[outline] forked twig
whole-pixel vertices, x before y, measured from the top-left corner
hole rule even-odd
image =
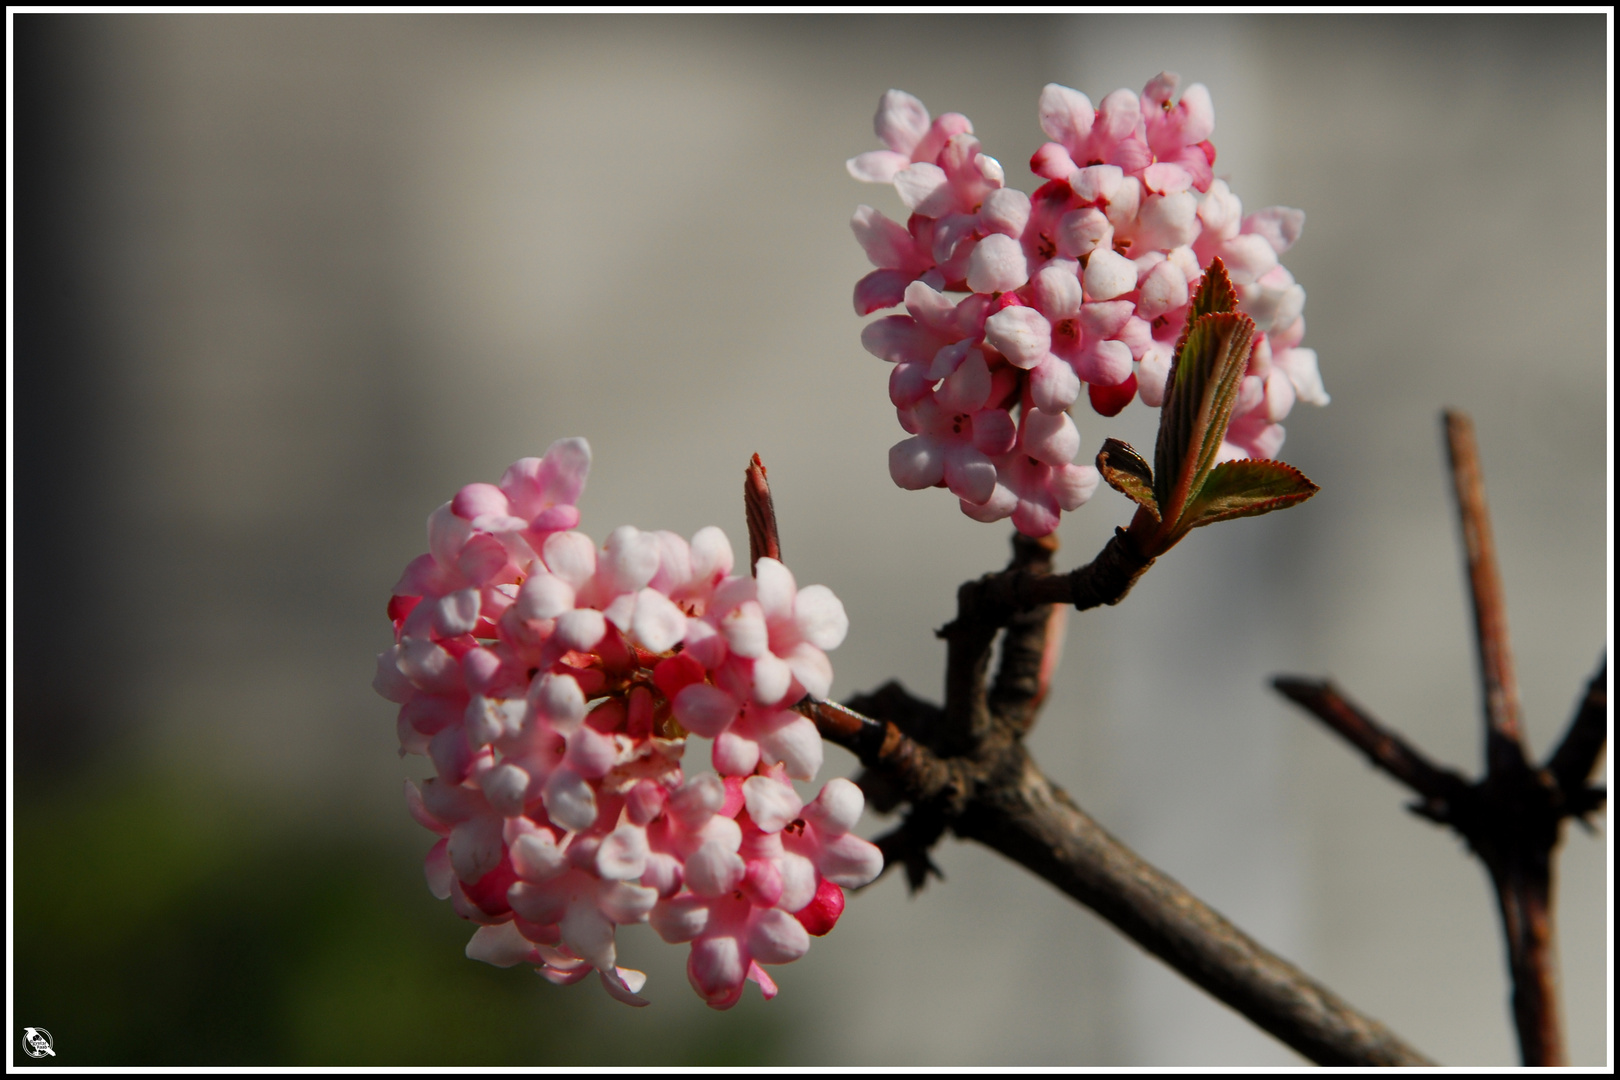
[[[1460,833],[1487,868],[1498,896],[1513,984],[1512,1005],[1523,1063],[1542,1067],[1566,1063],[1557,998],[1552,910],[1552,858],[1566,818],[1581,818],[1602,805],[1606,792],[1587,783],[1605,743],[1606,663],[1593,678],[1563,739],[1542,768],[1533,768],[1526,756],[1503,599],[1473,425],[1465,415],[1449,411],[1443,417],[1464,544],[1484,698],[1486,775],[1472,784],[1456,772],[1436,766],[1397,734],[1365,714],[1328,682],[1279,676],[1272,685],[1367,755],[1373,763],[1421,797],[1415,811]]]

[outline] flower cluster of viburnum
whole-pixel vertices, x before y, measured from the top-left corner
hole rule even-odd
[[[617,528],[601,549],[574,528],[590,458],[584,439],[567,439],[510,467],[498,485],[471,483],[428,518],[429,551],[408,565],[388,605],[397,643],[379,656],[374,688],[398,705],[401,752],[427,754],[437,775],[405,790],[412,816],[441,837],[425,860],[430,889],[478,926],[467,955],[501,966],[530,963],[554,983],[573,983],[595,970],[613,997],[637,1005],[644,975],[616,964],[615,926],[649,921],[667,942],[691,942],[688,977],[710,1006],[729,1008],[750,979],[773,997],[777,988],[760,966],[794,961],[836,922],[844,905],[843,889],[873,880],[883,867],[879,849],[851,833],[864,807],[858,787],[834,778],[806,805],[790,781],[813,779],[823,760],[815,724],[790,708],[805,695],[827,696],[833,673],[824,651],[840,644],[849,626],[841,602],[824,586],[800,587],[777,559],[760,558],[753,577],[734,575],[732,548],[719,528],[703,528],[688,541],[673,533]],[[680,762],[688,732],[713,740],[714,773],[685,778]]]
[[[1073,464],[1081,439],[1069,412],[1084,390],[1093,410],[1113,417],[1136,396],[1152,408],[1161,405],[1175,347],[1204,269],[1219,256],[1258,332],[1221,458],[1272,457],[1284,441],[1280,423],[1296,400],[1326,404],[1314,350],[1302,348],[1304,291],[1277,260],[1300,236],[1304,212],[1277,206],[1244,216],[1240,200],[1214,172],[1213,109],[1207,88],[1195,83],[1178,96],[1179,76],[1162,72],[1137,95],[1121,88],[1094,107],[1084,94],[1052,83],[1038,103],[1041,128],[1052,140],[1032,155],[1031,170],[1048,181],[1031,196],[1005,186],[1002,165],[981,152],[968,118],[953,112],[933,119],[918,98],[894,89],[883,95],[874,123],[885,148],[851,158],[847,168],[856,179],[893,184],[911,215],[904,226],[863,205],[851,221],[856,235],[875,267],[855,288],[855,309],[861,316],[904,303],[907,312],[868,323],[861,338],[868,351],[895,364],[888,387],[903,428],[912,435],[890,449],[890,476],[902,488],[948,487],[969,517],[988,522],[1008,517],[1026,535],[1045,535],[1096,490],[1097,470]]]

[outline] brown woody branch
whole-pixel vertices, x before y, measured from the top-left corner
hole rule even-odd
[[[1603,804],[1605,792],[1587,782],[1605,743],[1606,663],[1592,679],[1565,736],[1542,769],[1533,768],[1526,757],[1500,579],[1486,506],[1483,479],[1471,420],[1450,411],[1443,416],[1462,530],[1485,702],[1486,776],[1472,784],[1454,771],[1436,766],[1397,734],[1365,714],[1328,682],[1288,677],[1275,678],[1273,686],[1322,721],[1421,798],[1414,810],[1457,831],[1485,865],[1497,893],[1513,983],[1513,1013],[1525,1065],[1553,1066],[1565,1063],[1556,989],[1552,902],[1552,857],[1567,817],[1580,818]]]
[[[909,803],[900,825],[877,840],[888,866],[902,865],[913,891],[938,872],[928,853],[947,829],[986,845],[1027,867],[1092,909],[1199,986],[1315,1062],[1334,1065],[1428,1065],[1428,1059],[1254,941],[1172,879],[1153,868],[1101,828],[1042,774],[1022,743],[1046,694],[1054,660],[1055,605],[1072,604],[1081,609],[1118,602],[1153,561],[1133,531],[1120,529],[1094,561],[1064,576],[1050,573],[1057,542],[1014,536],[1014,557],[1007,570],[961,586],[957,618],[938,633],[947,643],[947,697],[944,709],[914,697],[894,681],[845,705],[806,699],[797,705],[827,739],[853,752],[865,767],[859,781],[874,806],[887,810]],[[769,487],[756,454],[745,488],[752,555],[779,552]],[[1003,653],[991,686],[989,669],[992,647],[1000,633]]]
[[[1017,737],[993,736],[969,759],[943,759],[901,732],[895,721],[874,719],[832,703],[805,701],[799,709],[816,721],[823,735],[856,753],[868,770],[896,778],[914,806],[902,827],[884,838],[886,857],[905,866],[914,889],[927,873],[926,848],[947,826],[959,836],[978,841],[1026,867],[1097,913],[1191,981],[1313,1061],[1327,1065],[1427,1065],[1432,1063],[1389,1031],[1250,938],[1168,876],[1155,869],[1105,831],[1044,776]],[[920,812],[928,816],[923,823],[912,824]]]

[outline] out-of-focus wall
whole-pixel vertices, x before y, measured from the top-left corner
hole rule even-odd
[[[853,630],[833,658],[844,693],[893,677],[937,694],[943,651],[930,632],[949,618],[956,584],[1004,562],[1008,529],[970,523],[943,492],[898,492],[886,476],[886,448],[902,436],[848,298],[866,264],[846,225],[858,202],[899,214],[894,194],[849,180],[843,159],[875,145],[869,118],[883,89],[910,89],[936,111],[965,111],[1013,185],[1030,190],[1039,88],[1055,80],[1100,96],[1169,68],[1212,89],[1221,174],[1250,207],[1302,206],[1308,226],[1285,262],[1310,295],[1306,313],[1332,406],[1295,408],[1283,454],[1324,489],[1305,507],[1196,534],[1150,573],[1124,605],[1072,619],[1065,665],[1033,743],[1045,768],[1113,831],[1255,935],[1443,1062],[1480,1065],[1515,1062],[1497,920],[1485,878],[1452,838],[1402,812],[1404,794],[1266,690],[1272,673],[1325,674],[1444,762],[1479,767],[1479,704],[1464,587],[1436,416],[1447,405],[1471,411],[1479,428],[1531,740],[1539,753],[1559,734],[1608,640],[1605,31],[1602,17],[561,17],[29,16],[17,18],[16,770],[24,801],[110,770],[183,777],[207,799],[252,806],[261,819],[382,841],[406,860],[428,843],[402,812],[392,710],[367,687],[394,576],[424,546],[423,519],[459,486],[576,433],[595,449],[583,528],[723,528],[741,545],[740,469],[755,450],[770,465],[789,565],[843,597]],[[1286,1065],[1298,1059],[1061,896],[991,853],[946,840],[937,855],[947,877],[913,899],[893,877],[854,897],[839,928],[783,973],[772,1013],[784,1062],[809,1064]],[[1572,833],[1560,856],[1559,930],[1572,1061],[1606,1060],[1608,832]],[[692,1016],[679,951],[633,929],[622,937],[659,1010]],[[1064,566],[1088,558],[1128,514],[1106,489],[1061,527]],[[1108,433],[1150,445],[1155,414],[1136,403],[1115,421],[1077,415],[1088,458]]]

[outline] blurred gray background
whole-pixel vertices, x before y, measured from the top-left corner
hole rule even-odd
[[[968,116],[1013,185],[1031,191],[1039,89],[1056,80],[1099,98],[1169,68],[1213,91],[1217,166],[1250,210],[1281,202],[1307,211],[1304,238],[1283,260],[1310,294],[1306,314],[1332,406],[1295,408],[1282,454],[1323,487],[1303,508],[1199,532],[1146,576],[1125,605],[1072,618],[1064,667],[1033,744],[1045,768],[1110,829],[1264,942],[1446,1064],[1516,1064],[1494,896],[1458,841],[1403,811],[1404,793],[1266,688],[1275,672],[1326,675],[1441,761],[1478,770],[1480,711],[1464,584],[1436,414],[1457,406],[1478,422],[1530,737],[1539,754],[1559,736],[1607,642],[1606,27],[1603,17],[685,17],[17,16],[15,28],[15,546],[16,1016],[54,1032],[61,1063],[743,1063],[849,1065],[1289,1065],[1300,1060],[1049,887],[991,853],[947,839],[936,854],[947,880],[912,898],[894,875],[853,897],[840,927],[780,974],[781,997],[712,1016],[684,984],[684,952],[638,927],[622,933],[624,962],[650,971],[651,1009],[623,1010],[590,985],[561,989],[461,958],[467,928],[419,883],[429,838],[404,814],[392,708],[368,689],[390,585],[425,542],[425,515],[455,491],[566,435],[586,435],[595,453],[582,526],[599,539],[618,523],[683,532],[716,523],[745,546],[740,474],[755,450],[771,468],[788,564],[844,599],[853,629],[833,658],[843,694],[893,677],[936,696],[955,585],[1004,562],[1009,528],[971,523],[943,492],[901,493],[887,479],[886,448],[903,436],[885,397],[887,367],[861,350],[849,292],[868,267],[846,224],[859,202],[902,215],[894,193],[848,179],[843,159],[876,146],[870,116],[891,85]],[[1571,830],[1559,859],[1558,924],[1571,1060],[1606,1061],[1609,832]],[[1063,523],[1060,566],[1084,562],[1129,514],[1107,489]],[[1110,434],[1150,446],[1156,414],[1137,404],[1111,422],[1079,410],[1084,459]],[[853,768],[834,750],[822,779]]]

